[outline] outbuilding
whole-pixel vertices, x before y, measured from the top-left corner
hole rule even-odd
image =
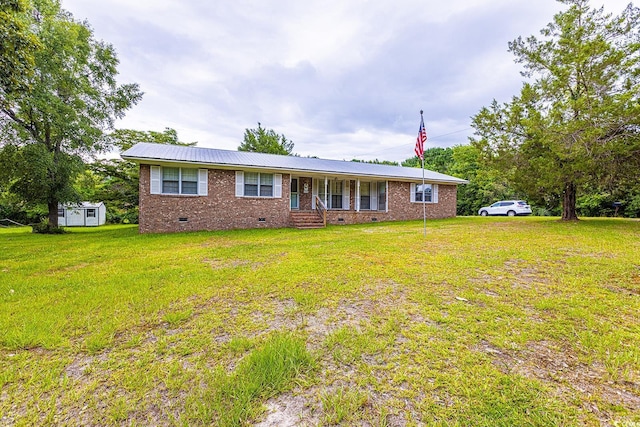
[[[106,208],[103,202],[91,203],[93,202],[81,202],[77,204],[68,204],[60,205],[58,211],[58,225],[70,227],[73,226],[97,226],[104,225],[106,221]]]

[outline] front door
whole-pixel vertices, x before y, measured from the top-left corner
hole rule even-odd
[[[299,209],[299,201],[298,178],[292,178],[291,181],[290,192],[291,210],[295,210]]]

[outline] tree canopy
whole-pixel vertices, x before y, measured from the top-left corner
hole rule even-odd
[[[258,129],[246,129],[245,132],[243,142],[237,149],[240,151],[266,153],[270,154],[291,155],[293,154],[294,143],[286,138],[284,134],[280,135],[271,129],[267,130],[261,127],[261,123],[258,122]]]
[[[103,201],[107,207],[107,221],[117,223],[124,222],[137,223],[138,219],[139,187],[139,167],[136,163],[120,159],[102,159],[89,164],[88,169],[75,180],[75,186],[84,200]],[[129,129],[116,129],[107,136],[114,146],[122,150],[126,150],[138,142],[148,142],[173,145],[194,146],[196,142],[185,143],[180,141],[176,129],[166,128],[162,131],[144,131]]]
[[[17,91],[21,91],[27,88],[29,78],[33,75],[35,63],[34,54],[41,45],[38,39],[29,29],[30,22],[26,14],[28,7],[26,0],[0,0],[0,99],[3,103],[7,96]]]
[[[638,178],[640,167],[640,79],[640,40],[639,36],[640,10],[630,4],[618,17],[605,13],[603,9],[591,9],[587,0],[558,0],[568,7],[541,31],[541,37],[518,38],[509,44],[509,50],[524,67],[523,76],[530,80],[523,84],[520,94],[507,103],[500,104],[495,100],[472,118],[476,137],[471,141],[509,177],[515,188],[541,204],[552,200],[562,199],[562,218],[568,220],[577,219],[576,202],[578,194],[596,187],[607,186],[612,187]]]
[[[15,5],[7,9],[3,6],[3,11],[17,26],[13,26],[16,40],[25,40],[17,56],[3,45],[1,63],[8,64],[25,60],[26,73],[18,80],[3,72],[0,82],[0,123],[6,128],[1,142],[0,162],[12,172],[2,174],[9,191],[20,197],[29,205],[47,204],[50,227],[57,227],[57,215],[58,203],[78,200],[78,195],[73,186],[74,178],[82,168],[83,159],[112,147],[111,139],[105,137],[105,131],[112,128],[115,120],[122,117],[125,111],[141,99],[142,94],[136,84],[118,85],[116,81],[118,61],[114,49],[110,44],[94,39],[89,23],[76,21],[70,13],[62,9],[58,0],[35,0],[29,1],[14,0],[7,3]]]

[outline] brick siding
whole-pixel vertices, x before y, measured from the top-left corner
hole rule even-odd
[[[423,218],[423,203],[411,202],[410,182],[388,181],[388,212],[363,210],[355,212],[355,187],[356,181],[352,180],[350,187],[351,196],[350,205],[350,210],[328,210],[327,215],[327,222],[331,224],[351,224],[372,222],[414,220]],[[457,200],[457,186],[438,184],[438,203],[426,203],[426,210],[427,218],[432,219],[455,217]]]
[[[139,229],[141,233],[169,232],[258,228],[279,228],[291,226],[289,189],[290,183],[290,174],[282,174],[282,198],[235,197],[235,171],[212,169],[208,169],[208,196],[150,194],[150,165],[141,164],[140,169],[140,200]],[[365,211],[355,212],[356,180],[350,180],[350,210],[330,210],[327,214],[327,222],[331,224],[354,224],[359,223],[421,219],[423,215],[423,204],[410,202],[410,182],[388,181],[388,212],[378,211]],[[426,203],[427,217],[431,219],[453,217],[456,213],[456,185],[438,185],[439,200],[437,204]],[[310,178],[299,177],[300,209],[310,209],[312,194]],[[308,184],[309,190],[307,194],[303,192],[304,183]]]
[[[282,175],[282,198],[235,197],[235,171],[208,169],[208,196],[167,195],[150,194],[150,165],[140,165],[140,174],[139,229],[141,233],[236,229],[237,228],[281,228],[290,226],[289,189],[290,181],[288,173]]]

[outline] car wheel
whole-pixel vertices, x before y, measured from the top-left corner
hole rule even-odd
[[[511,211],[508,211],[507,215],[511,217],[514,216],[515,216],[516,212],[515,214],[515,211],[509,210]]]
[[[488,212],[484,210],[482,211],[481,211],[480,215],[483,216],[488,216]]]

